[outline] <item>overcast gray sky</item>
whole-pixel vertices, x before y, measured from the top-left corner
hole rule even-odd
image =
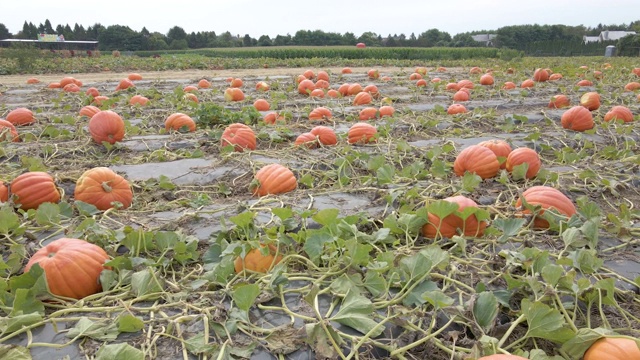
[[[80,1],[27,0],[17,1],[3,0],[0,6],[0,21],[14,34],[21,30],[25,20],[37,26],[48,18],[55,28],[58,24],[74,26],[75,22],[85,27],[98,23],[104,26],[125,25],[139,32],[144,26],[150,31],[166,34],[171,27],[180,26],[187,32],[214,31],[218,34],[229,31],[234,35],[249,35],[256,38],[266,34],[272,38],[278,35],[294,34],[299,30],[320,30],[340,33],[351,32],[358,36],[367,30],[383,36],[390,34],[419,34],[434,27],[451,35],[478,30],[494,30],[507,25],[546,24],[583,25],[587,27],[594,27],[601,23],[605,25],[627,23],[640,19],[640,0],[542,0],[532,1],[510,0],[447,0],[443,1],[423,0],[370,0],[366,2],[349,0],[281,0],[263,1],[236,0],[214,1],[128,1],[116,0],[104,2]]]

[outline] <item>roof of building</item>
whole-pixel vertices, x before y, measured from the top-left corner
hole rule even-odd
[[[25,39],[2,39],[1,42],[18,42],[39,43],[61,43],[82,44],[96,44],[99,42],[97,41],[78,41],[68,40],[57,42],[46,42],[37,40]]]
[[[617,40],[629,35],[634,35],[637,33],[634,31],[611,31],[605,30],[600,33],[600,38],[604,41]]]

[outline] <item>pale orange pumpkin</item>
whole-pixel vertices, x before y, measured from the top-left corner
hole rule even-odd
[[[233,102],[241,101],[245,99],[245,95],[243,91],[240,89],[236,87],[232,87],[225,89],[224,96],[224,97],[226,101],[235,101]]]
[[[230,87],[235,88],[239,88],[243,86],[243,80],[239,78],[233,78],[230,83]]]
[[[540,170],[542,164],[540,158],[538,154],[535,150],[529,148],[524,147],[520,148],[517,148],[511,151],[508,156],[506,162],[506,170],[511,173],[516,166],[526,163],[528,164],[528,168],[525,177],[528,179],[534,178]]]
[[[374,119],[377,117],[378,111],[376,108],[372,107],[367,107],[363,109],[362,109],[359,114],[359,120],[364,121]]]
[[[201,79],[200,81],[199,79],[198,86],[199,88],[204,89],[210,88],[212,86],[211,82],[206,79]]]
[[[301,134],[295,139],[294,144],[296,146],[304,146],[310,149],[313,149],[318,147],[318,141],[315,135],[309,132],[306,132]]]
[[[136,105],[140,106],[144,106],[148,104],[149,103],[149,99],[148,98],[141,95],[135,95],[130,99],[129,104],[132,106],[136,106]]]
[[[18,142],[20,141],[18,132],[14,125],[8,121],[0,118],[0,141],[5,141]]]
[[[196,129],[196,124],[194,120],[189,116],[185,114],[181,113],[173,113],[167,117],[164,124],[166,132],[171,130],[183,132],[182,131],[194,132]]]
[[[86,171],[77,179],[74,195],[74,199],[93,205],[98,209],[103,211],[112,208],[117,204],[124,209],[128,208],[131,204],[133,199],[133,194],[129,182],[123,177],[106,167],[97,167]]]
[[[551,99],[548,105],[548,108],[557,108],[557,109],[566,107],[570,106],[570,100],[566,95],[560,94],[558,95],[554,95]]]
[[[424,79],[420,79],[416,81],[415,85],[418,87],[426,87],[428,85],[426,80]]]
[[[255,175],[255,181],[251,184],[250,189],[254,196],[264,196],[270,194],[280,194],[292,191],[297,188],[297,181],[295,176],[291,170],[280,164],[274,163],[262,167]]]
[[[500,169],[500,164],[496,155],[492,150],[484,146],[476,145],[471,145],[460,152],[457,156],[454,162],[454,173],[459,176],[463,176],[466,172],[475,173],[483,179],[491,178],[497,175]]]
[[[385,105],[385,106],[380,107],[379,112],[380,117],[385,117],[385,116],[389,117],[393,116],[393,115],[395,111],[394,107],[389,105]]]
[[[23,271],[28,272],[34,264],[38,264],[44,271],[48,289],[54,295],[70,298],[79,299],[102,291],[99,279],[102,270],[110,268],[103,266],[109,259],[107,253],[100,247],[83,240],[68,238],[61,238],[50,243],[33,254]]]
[[[118,85],[115,90],[117,91],[120,90],[124,90],[135,87],[134,83],[130,80],[127,78],[123,79],[121,79]]]
[[[132,81],[138,81],[143,79],[142,75],[141,75],[138,73],[131,73],[129,74],[128,74],[127,78]]]
[[[447,112],[450,115],[463,114],[467,112],[467,110],[465,106],[461,104],[456,104],[458,103],[454,104],[453,104],[448,107]]]
[[[516,88],[516,84],[510,81],[508,81],[504,83],[502,89],[507,90],[515,89]]]
[[[325,126],[316,126],[309,132],[317,137],[318,141],[323,145],[328,146],[337,145],[337,137],[333,129]]]
[[[367,76],[371,79],[378,79],[380,75],[378,70],[376,69],[370,69],[369,71],[368,69]]]
[[[298,92],[301,94],[305,95],[309,95],[315,88],[315,84],[312,80],[308,79],[306,79],[301,81],[298,85]]]
[[[87,89],[85,93],[86,94],[90,96],[95,98],[95,97],[100,95],[99,91],[98,89],[94,87],[91,87]]]
[[[33,124],[36,120],[33,112],[29,109],[22,107],[11,110],[6,116],[6,120],[11,123],[15,126],[21,126]]]
[[[629,92],[634,91],[640,89],[640,82],[630,82],[625,85],[624,90]]]
[[[477,145],[486,147],[493,151],[496,156],[501,164],[500,166],[501,170],[506,168],[506,160],[512,150],[511,145],[504,140],[496,139],[489,140],[483,141],[477,144]]]
[[[597,110],[600,106],[601,102],[600,101],[600,95],[596,92],[588,92],[584,94],[583,94],[580,99],[580,105],[585,107],[586,108],[590,111]]]
[[[332,118],[332,114],[330,110],[324,107],[318,107],[314,109],[309,113],[309,120],[312,121],[322,121],[329,120]]]
[[[261,111],[267,111],[270,109],[270,105],[268,101],[264,99],[257,99],[253,104],[256,110]]]
[[[35,171],[21,174],[12,180],[10,187],[13,203],[23,210],[36,209],[43,203],[49,202],[56,203],[60,201],[61,195],[57,188],[53,177],[45,172]]]
[[[110,110],[101,111],[92,116],[89,121],[88,128],[92,138],[96,143],[100,144],[104,141],[113,144],[124,139],[125,133],[125,124],[122,118],[116,113]]]
[[[591,112],[586,108],[582,106],[574,106],[568,110],[563,113],[561,117],[561,124],[563,128],[572,130],[577,131],[583,131],[588,130],[593,128],[595,124]]]
[[[342,75],[343,74],[350,74],[352,73],[352,69],[348,67],[346,67],[341,70]]]
[[[453,95],[453,100],[456,101],[469,101],[470,97],[469,92],[460,90]]]
[[[97,113],[101,111],[98,107],[90,105],[88,105],[81,108],[81,110],[79,112],[80,116],[85,116],[89,118],[90,118]]]
[[[619,105],[613,107],[606,113],[604,117],[604,121],[621,120],[625,122],[632,122],[634,119],[633,113],[630,110],[630,109],[624,106]]]
[[[517,201],[515,205],[519,209],[519,214],[531,214],[530,210],[522,208],[523,204],[523,197],[529,205],[535,206],[539,205],[541,208],[536,215],[534,221],[534,227],[544,229],[549,228],[549,224],[547,220],[541,217],[545,211],[553,211],[562,215],[567,219],[576,213],[576,208],[572,201],[560,191],[554,188],[547,186],[534,186],[523,192],[521,196]]]
[[[374,142],[376,141],[377,129],[373,125],[363,122],[358,122],[350,127],[348,131],[348,140],[347,140],[349,144],[364,144]]]
[[[234,123],[226,127],[221,137],[221,146],[233,145],[236,152],[243,152],[245,149],[254,150],[256,149],[256,139],[254,131],[248,126],[244,124],[238,123]]]
[[[324,89],[317,88],[312,91],[311,92],[309,95],[311,98],[324,98],[325,94],[326,93],[322,90]]]
[[[592,344],[583,356],[583,360],[640,360],[640,349],[637,342],[633,340],[625,338],[619,338],[603,337]]]
[[[271,112],[264,115],[263,120],[266,124],[274,124],[278,121],[284,121],[285,119],[284,117],[280,115],[276,112]]]
[[[330,80],[329,76],[327,72],[320,70],[316,75],[316,81],[320,81],[320,80],[324,81],[329,82]]]
[[[535,85],[533,80],[531,79],[527,79],[522,82],[520,86],[522,88],[533,88],[534,86]]]
[[[468,217],[464,220],[457,214],[451,214],[441,219],[434,214],[428,212],[428,222],[422,228],[422,236],[433,239],[439,236],[449,238],[460,233],[465,236],[479,237],[483,236],[487,223],[484,221],[478,221],[475,214]],[[460,195],[442,199],[445,201],[457,204],[458,206],[457,212],[462,212],[465,208],[470,207],[478,208],[477,202]]]

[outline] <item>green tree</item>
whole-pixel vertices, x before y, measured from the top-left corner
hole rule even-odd
[[[8,39],[12,37],[12,35],[4,24],[0,23],[0,40],[3,39]]]
[[[635,57],[640,56],[640,35],[636,34],[637,35],[629,35],[622,38],[618,40],[616,45],[617,55],[624,56],[633,56]]]
[[[167,44],[165,35],[158,32],[154,32],[149,35],[147,42],[147,49],[150,50],[165,50],[169,48],[168,44]]]
[[[170,44],[169,47],[170,49],[175,50],[184,50],[189,48],[188,45],[188,43],[186,39],[182,39],[178,40],[179,39],[173,39]]]
[[[252,39],[249,34],[245,34],[242,41],[242,46],[247,47],[253,46],[252,45]]]
[[[274,38],[273,43],[274,46],[281,46],[292,45],[293,40],[290,34],[285,35],[278,35]]]
[[[174,40],[187,40],[187,34],[184,29],[178,26],[174,26],[168,31],[167,36],[168,39],[170,43]]]
[[[74,34],[74,38],[77,40],[88,40],[87,37],[86,31],[82,26],[77,23],[74,26],[73,32]]]
[[[257,46],[271,46],[272,44],[272,42],[269,36],[267,35],[263,35],[259,37]]]
[[[116,25],[112,25],[100,32],[98,36],[99,46],[100,50],[112,51],[110,50],[132,51],[139,50],[141,46],[140,41],[140,34],[126,26]]]

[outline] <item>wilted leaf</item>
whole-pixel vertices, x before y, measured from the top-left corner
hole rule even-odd
[[[370,300],[354,291],[348,291],[339,310],[331,319],[332,320],[355,329],[364,334],[368,334],[372,330],[379,324],[370,317],[373,312],[373,306]],[[371,338],[380,335],[383,331],[385,327],[381,326],[370,333]]]

